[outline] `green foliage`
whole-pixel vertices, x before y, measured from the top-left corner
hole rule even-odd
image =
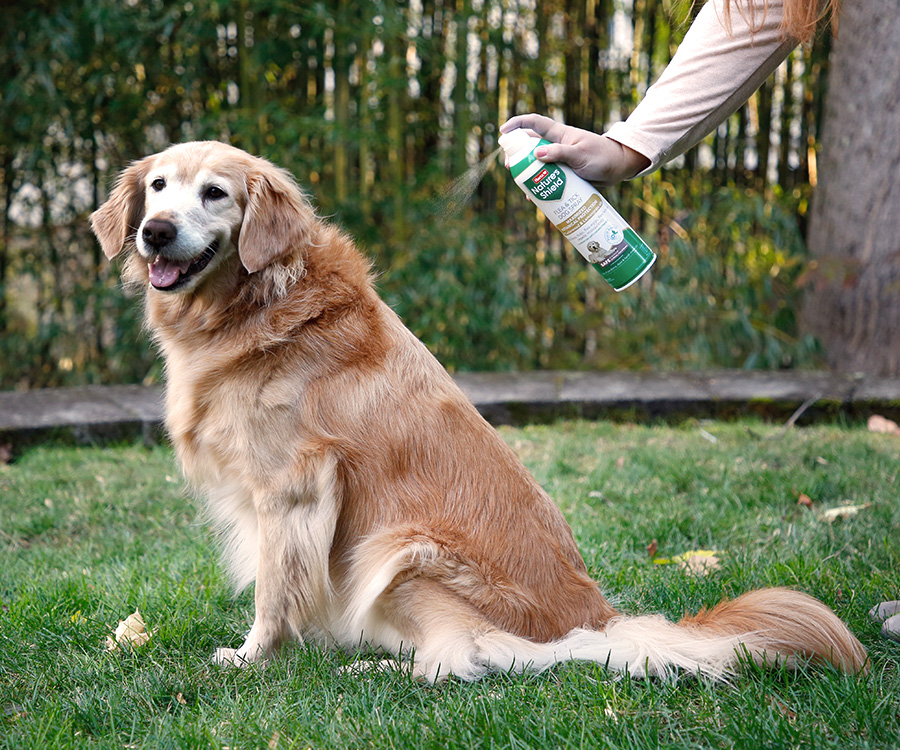
[[[380,284],[381,293],[413,332],[427,344],[429,348],[449,370],[479,369],[483,370],[520,369],[528,366],[528,344],[520,337],[524,316],[496,223],[472,215],[469,223],[437,220],[430,224],[416,222],[421,228],[415,236],[416,252],[399,259]]]
[[[433,216],[432,200],[448,183],[496,149],[496,126],[515,112],[542,111],[600,132],[629,111],[667,62],[686,28],[689,8],[683,4],[645,3],[624,11],[609,0],[571,0],[393,3],[353,3],[343,0],[294,5],[271,0],[152,2],[64,0],[58,3],[6,2],[0,41],[0,185],[0,388],[140,380],[158,374],[132,302],[124,299],[87,226],[87,215],[102,202],[116,173],[130,161],[178,141],[209,138],[231,142],[293,171],[323,215],[345,225],[376,263],[381,289],[405,320],[450,367],[464,369],[727,366],[765,367],[814,363],[814,347],[796,332],[794,280],[807,255],[787,213],[806,204],[809,148],[818,136],[828,36],[795,54],[787,74],[771,82],[705,144],[707,167],[693,154],[663,172],[612,191],[611,200],[662,256],[650,281],[616,296],[524,199],[501,167],[488,173],[467,210],[452,218]],[[633,13],[634,50],[612,33],[615,12]],[[765,165],[745,166],[778,139],[781,145]]]
[[[820,426],[787,431],[755,422],[703,424],[711,444],[692,423],[674,427],[564,422],[551,426],[502,429],[501,434],[562,507],[592,574],[625,613],[661,612],[672,619],[756,587],[781,584],[809,592],[831,605],[870,651],[872,670],[866,678],[851,678],[822,667],[792,673],[751,668],[726,685],[684,677],[672,683],[616,677],[593,664],[566,664],[541,675],[495,676],[474,684],[421,685],[402,673],[373,670],[360,674],[342,670],[358,656],[296,646],[264,668],[218,669],[209,662],[215,647],[238,644],[252,617],[252,590],[232,598],[214,544],[185,495],[169,449],[39,447],[0,469],[0,748],[244,747],[543,748],[890,748],[900,734],[900,646],[880,637],[865,612],[877,602],[898,597],[900,510],[896,501],[897,464],[895,439],[851,426]],[[700,548],[721,550],[722,567],[706,576],[687,575],[676,566],[654,564],[645,548],[655,538],[661,558]],[[137,606],[154,636],[143,648],[107,652],[104,640]],[[868,504],[857,516],[833,523],[822,521],[821,510],[845,503]],[[813,498],[813,509],[797,505],[798,491]]]
[[[723,187],[702,199],[699,206],[684,214],[654,272],[653,285],[643,297],[620,295],[614,299],[606,320],[610,339],[617,335],[634,342],[632,348],[651,368],[710,368],[722,363],[745,368],[777,368],[815,365],[818,351],[815,342],[800,332],[796,315],[801,300],[797,280],[808,258],[794,213],[784,200],[766,200],[756,192]]]

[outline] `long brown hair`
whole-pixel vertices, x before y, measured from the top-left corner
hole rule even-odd
[[[792,37],[803,43],[809,42],[814,34],[816,27],[823,19],[830,18],[832,33],[837,35],[838,17],[842,0],[783,0],[782,34],[786,37]],[[758,17],[758,11],[751,0],[725,0],[725,24],[730,30],[730,17],[732,6],[745,17],[752,29],[762,23],[762,19]],[[768,0],[764,1],[763,15],[768,11]]]

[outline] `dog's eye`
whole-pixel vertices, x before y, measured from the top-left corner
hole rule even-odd
[[[153,190],[158,192],[164,189],[166,185],[166,181],[160,177],[153,180],[150,185]]]
[[[227,193],[223,190],[217,186],[210,186],[205,193],[205,197],[210,200],[219,200],[226,197]]]

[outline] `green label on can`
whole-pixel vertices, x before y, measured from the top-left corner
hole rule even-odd
[[[602,260],[594,263],[601,275],[616,291],[620,291],[634,283],[652,266],[656,259],[656,255],[630,227],[624,230],[622,242]]]
[[[566,176],[563,170],[554,164],[548,164],[526,180],[525,185],[530,192],[538,199],[542,201],[553,201],[562,199],[565,190]]]

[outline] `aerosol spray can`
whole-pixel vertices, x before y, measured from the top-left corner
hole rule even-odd
[[[506,155],[510,171],[516,183],[583,256],[596,267],[603,278],[617,291],[623,290],[638,280],[655,263],[656,255],[596,189],[566,165],[540,162],[534,155],[534,150],[541,145],[549,145],[549,141],[530,135],[525,130],[517,129],[499,136],[499,143]]]

